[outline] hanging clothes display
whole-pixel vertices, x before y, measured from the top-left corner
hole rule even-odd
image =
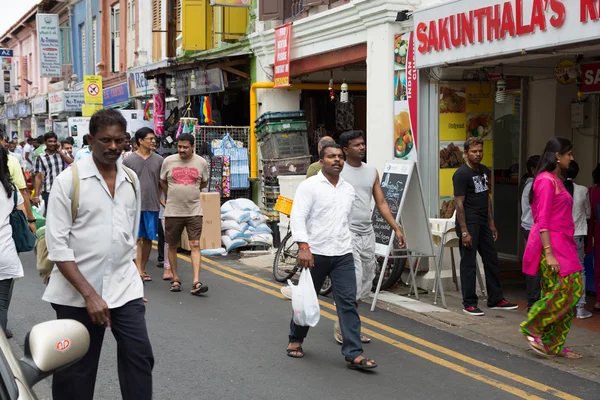
[[[249,176],[249,164],[248,149],[244,147],[242,142],[236,141],[228,134],[226,134],[219,140],[217,139],[213,140],[211,144],[214,156],[229,156],[230,182],[230,189],[247,189],[250,187]]]

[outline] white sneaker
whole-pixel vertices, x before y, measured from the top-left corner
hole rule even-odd
[[[292,300],[292,289],[289,285],[287,286],[282,286],[280,289],[281,294],[288,299]]]
[[[576,318],[581,319],[585,319],[590,318],[594,315],[592,313],[586,310],[582,307],[577,307],[576,314]]]

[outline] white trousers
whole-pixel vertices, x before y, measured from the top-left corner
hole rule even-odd
[[[375,250],[375,236],[374,232],[366,234],[360,234],[352,233],[352,240],[354,264],[355,264],[357,294],[356,298],[359,300],[366,297],[370,294],[375,276],[377,264]]]

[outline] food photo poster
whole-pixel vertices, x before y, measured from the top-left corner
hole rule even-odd
[[[490,85],[477,83],[456,83],[441,84],[439,91],[439,141],[440,145],[439,162],[440,185],[439,190],[439,209],[440,218],[452,218],[454,212],[453,187],[452,178],[457,169],[464,163],[464,142],[471,137],[480,137],[484,142],[484,156],[482,163],[492,170],[493,150],[493,140],[494,110],[493,91]]]

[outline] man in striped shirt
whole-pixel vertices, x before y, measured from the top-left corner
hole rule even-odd
[[[46,211],[48,208],[48,198],[54,180],[65,168],[64,162],[71,164],[74,160],[62,151],[57,136],[54,132],[50,131],[44,135],[44,143],[46,147],[45,151],[36,158],[34,166],[35,182],[34,188],[35,190],[35,196],[33,199],[33,204],[38,205],[40,201],[40,194],[44,201]]]

